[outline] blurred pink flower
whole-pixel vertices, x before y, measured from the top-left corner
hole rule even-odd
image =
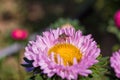
[[[28,31],[24,29],[14,29],[11,33],[12,38],[16,40],[25,40],[28,36]]]
[[[120,10],[118,10],[114,15],[114,22],[116,26],[116,27],[120,29]]]
[[[114,52],[111,58],[110,59],[111,66],[114,70],[116,74],[117,77],[120,78],[120,50],[115,52]]]

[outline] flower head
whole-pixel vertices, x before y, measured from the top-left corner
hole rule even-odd
[[[116,27],[120,29],[120,10],[119,10],[115,13],[114,18],[114,22],[116,26]]]
[[[68,28],[63,28],[51,29],[48,31],[43,32],[43,35],[41,36],[39,35],[37,36],[35,41],[30,41],[27,47],[26,48],[25,57],[30,60],[34,60],[33,65],[35,67],[41,66],[40,67],[40,69],[44,72],[42,73],[47,74],[48,77],[51,77],[56,74],[62,78],[63,79],[71,80],[72,79],[77,80],[78,76],[79,75],[83,76],[87,76],[93,72],[89,69],[92,65],[93,65],[99,61],[96,59],[99,55],[100,54],[100,50],[97,46],[96,42],[91,37],[91,35],[84,36],[80,30],[76,31],[75,30],[73,27],[66,27]]]
[[[25,40],[28,36],[28,31],[24,29],[14,29],[11,34],[12,38],[16,40]]]
[[[114,70],[116,74],[117,77],[120,78],[120,50],[115,52],[114,52],[111,58],[110,59],[111,66]]]

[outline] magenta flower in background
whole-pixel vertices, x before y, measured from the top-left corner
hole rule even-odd
[[[25,40],[28,36],[28,31],[24,29],[14,29],[11,33],[12,38],[16,40]]]
[[[116,26],[116,27],[120,29],[120,10],[118,10],[114,15],[114,22]]]
[[[111,66],[114,70],[116,74],[117,77],[120,78],[120,50],[115,52],[114,52],[111,58],[110,59]]]
[[[42,36],[40,35],[37,36],[35,41],[30,41],[28,45],[25,49],[25,57],[30,60],[34,60],[33,65],[33,67],[37,67],[40,66],[40,68],[43,72],[45,75],[46,73],[49,78],[56,74],[57,75],[61,77],[63,79],[71,80],[72,79],[77,80],[78,76],[79,75],[83,76],[87,76],[93,72],[89,69],[92,65],[93,65],[97,63],[99,61],[96,59],[100,54],[100,50],[97,46],[96,42],[91,37],[91,35],[84,36],[80,30],[76,31],[75,30],[73,27],[69,27],[65,28],[60,29],[60,28],[55,29],[51,29],[48,31],[43,32],[43,34]]]

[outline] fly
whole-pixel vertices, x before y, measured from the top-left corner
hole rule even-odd
[[[59,36],[58,40],[62,41],[66,41],[66,40],[69,36],[64,33],[63,33],[60,35]]]

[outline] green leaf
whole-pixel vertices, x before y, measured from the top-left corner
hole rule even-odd
[[[49,80],[51,80],[51,78],[46,79]]]
[[[51,27],[49,28],[57,28],[62,26],[66,24],[71,24],[75,29],[79,29],[83,31],[84,33],[85,31],[84,27],[80,25],[79,21],[77,20],[67,19],[61,18],[55,22],[49,26]]]
[[[109,23],[109,27],[108,25],[107,31],[115,35],[119,40],[120,42],[120,31],[115,25],[113,20],[110,20]]]
[[[36,75],[35,80],[43,80],[42,76],[38,75]]]

